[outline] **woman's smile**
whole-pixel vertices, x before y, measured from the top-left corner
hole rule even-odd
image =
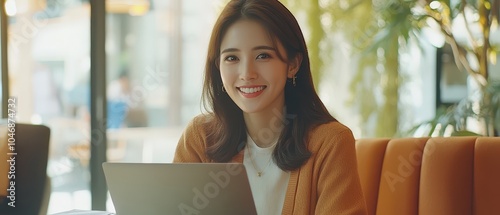
[[[266,86],[243,86],[239,87],[236,87],[242,96],[246,98],[254,98],[262,94],[266,88]]]

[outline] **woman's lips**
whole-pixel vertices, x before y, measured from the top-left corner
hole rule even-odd
[[[254,98],[258,96],[263,93],[263,92],[266,87],[267,86],[245,86],[241,87],[237,87],[237,88],[242,95],[243,96],[246,98]]]

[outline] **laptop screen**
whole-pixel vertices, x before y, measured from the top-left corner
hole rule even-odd
[[[105,162],[103,166],[107,184],[114,205],[118,215],[157,214],[244,214],[255,215],[256,211],[245,167],[239,163],[165,163],[113,163]]]

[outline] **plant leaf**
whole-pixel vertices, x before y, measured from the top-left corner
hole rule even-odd
[[[491,64],[496,65],[497,61],[497,55],[496,51],[495,51],[491,49],[489,52],[489,55],[488,56],[491,63]]]
[[[483,136],[474,132],[464,130],[462,131],[455,131],[450,135],[453,136]]]

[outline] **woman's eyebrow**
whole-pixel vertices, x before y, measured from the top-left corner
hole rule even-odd
[[[220,55],[221,54],[228,52],[236,52],[241,51],[239,49],[235,48],[227,48],[229,49],[223,49],[225,50],[221,51]]]
[[[270,46],[265,46],[265,45],[263,46],[258,46],[253,48],[252,50],[260,50],[264,49],[265,50],[269,50],[276,51],[276,50],[275,48]]]
[[[268,50],[275,51],[277,50],[273,47],[269,46],[262,45],[264,46],[257,46],[251,49],[254,50]],[[228,52],[236,52],[240,51],[239,49],[235,48],[228,48],[223,50],[222,50],[220,54],[222,54]]]

